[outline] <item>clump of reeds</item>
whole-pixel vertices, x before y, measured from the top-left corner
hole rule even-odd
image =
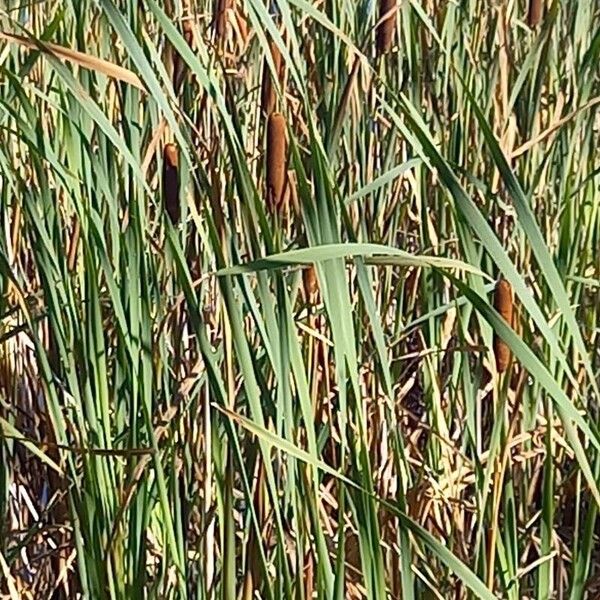
[[[376,47],[378,56],[388,53],[392,47],[394,36],[396,20],[396,15],[395,10],[396,0],[379,0],[379,22],[376,33]]]
[[[538,25],[541,20],[543,12],[543,0],[530,0],[529,4],[528,17],[528,21],[529,27],[533,29]]]
[[[274,78],[267,61],[265,58],[263,66],[261,93],[261,109],[266,116],[270,115],[275,109],[277,97]],[[270,50],[275,69],[276,76],[281,80],[282,70],[282,58],[278,45],[273,42],[270,45]]]
[[[508,281],[504,279],[500,279],[497,284],[495,290],[494,306],[496,310],[507,323],[512,327],[513,323],[513,294],[512,287]],[[494,336],[494,349],[497,371],[501,373],[507,370],[511,360],[511,353],[509,348],[505,342],[496,334]]]
[[[282,203],[285,184],[286,168],[286,124],[283,115],[279,113],[271,113],[268,118],[267,129],[266,170],[267,202],[268,208],[273,212],[279,211]]]
[[[180,221],[181,211],[179,196],[179,180],[178,157],[178,150],[175,144],[169,143],[165,145],[163,152],[163,175],[162,179],[163,189],[163,199],[165,207],[172,223],[176,224]]]

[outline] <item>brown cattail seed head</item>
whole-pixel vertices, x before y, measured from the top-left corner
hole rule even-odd
[[[215,0],[216,9],[215,20],[216,31],[218,40],[222,40],[225,36],[228,17],[228,12],[232,10],[233,6],[233,0]]]
[[[513,321],[513,292],[510,283],[504,279],[500,279],[496,285],[494,303],[495,309],[506,322],[512,327]],[[494,336],[494,351],[496,362],[497,371],[501,373],[507,369],[510,363],[511,358],[511,354],[509,349],[505,342],[496,334]]]
[[[193,40],[193,25],[191,20],[185,20],[182,25],[183,36],[189,46],[192,46]]]
[[[381,55],[389,52],[392,47],[396,23],[396,11],[395,13],[396,0],[379,0],[379,23],[376,34],[376,42],[377,54]]]
[[[75,214],[73,217],[73,229],[70,238],[70,243],[68,252],[67,265],[70,272],[74,271],[76,263],[79,244],[80,234],[81,229],[80,226],[80,221]]]
[[[268,117],[267,128],[267,156],[266,171],[267,193],[267,204],[271,211],[279,209],[282,202],[285,183],[286,169],[286,127],[285,120],[282,114],[278,113],[273,113]]]
[[[314,265],[311,265],[303,269],[303,284],[305,297],[307,301],[314,301],[316,297],[318,290],[318,284],[316,272]]]
[[[168,214],[173,224],[177,224],[180,220],[181,212],[179,196],[178,150],[174,144],[166,144],[163,153],[163,200]]]
[[[529,0],[528,23],[530,28],[534,28],[538,25],[541,20],[543,11],[543,0]]]
[[[174,50],[175,54],[173,56],[173,84],[174,90],[177,94],[185,77],[187,69],[187,65],[180,55]],[[193,43],[193,30],[192,21],[187,20],[182,23],[182,34],[188,45],[191,47]]]
[[[263,113],[267,116],[271,114],[275,108],[276,100],[276,94],[273,77],[267,61],[265,59],[263,67],[263,71],[261,93],[261,106]],[[272,59],[274,64],[277,77],[281,77],[282,67],[282,58],[277,44],[271,42],[270,48]]]

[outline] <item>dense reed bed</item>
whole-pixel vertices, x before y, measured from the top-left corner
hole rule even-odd
[[[599,9],[597,2],[494,2],[251,0],[95,0],[27,2],[7,0],[0,6],[0,594],[8,598],[305,599],[596,598],[599,592],[598,520],[600,459],[598,310],[600,306]]]

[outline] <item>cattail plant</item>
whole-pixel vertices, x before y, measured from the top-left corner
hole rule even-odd
[[[513,321],[513,292],[510,283],[504,279],[500,279],[497,284],[495,290],[494,306],[496,310],[507,323],[512,327]],[[504,341],[496,334],[494,336],[494,351],[497,369],[499,373],[505,372],[510,363],[511,357],[510,349]]]
[[[396,0],[379,0],[379,23],[377,27],[376,38],[376,43],[377,55],[380,56],[389,52],[393,44],[396,20],[395,15],[395,10]]]
[[[275,90],[274,79],[266,59],[264,59],[263,68],[261,92],[261,109],[266,116],[270,115],[275,109],[277,95]],[[275,66],[275,74],[281,81],[282,71],[282,56],[276,43],[270,43],[270,50],[273,62]]]
[[[172,223],[175,225],[179,222],[181,214],[181,210],[179,198],[179,181],[178,158],[178,150],[175,144],[170,143],[165,145],[163,152],[163,175],[162,179],[163,185],[163,200],[168,214]]]
[[[267,128],[266,171],[267,201],[268,208],[273,212],[280,210],[283,199],[286,173],[286,124],[283,115],[279,113],[273,113],[268,117]]]
[[[529,4],[528,17],[528,23],[530,28],[535,28],[540,22],[542,17],[543,11],[543,0],[530,0]]]

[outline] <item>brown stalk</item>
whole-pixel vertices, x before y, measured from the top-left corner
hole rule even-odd
[[[496,285],[494,303],[495,309],[508,324],[512,327],[513,317],[513,295],[512,288],[509,282],[504,279],[500,279]],[[499,373],[505,372],[511,362],[511,353],[509,348],[505,342],[496,334],[494,336],[494,351],[497,369]]]
[[[179,183],[178,160],[178,148],[173,144],[170,143],[165,145],[163,153],[163,198],[166,209],[172,223],[175,225],[179,222],[181,214],[181,210],[179,198]]]
[[[267,205],[272,212],[281,210],[286,174],[286,124],[283,115],[279,113],[273,113],[268,117],[267,130],[267,153],[266,170],[267,192]]]

